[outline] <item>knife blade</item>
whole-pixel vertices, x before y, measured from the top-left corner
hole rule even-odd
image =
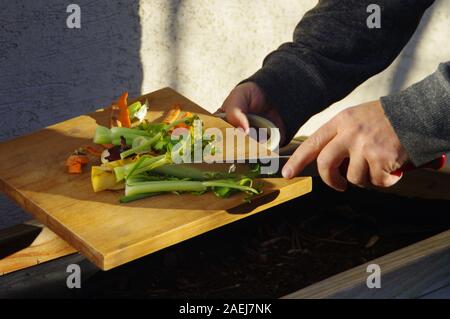
[[[281,172],[284,165],[292,155],[269,155],[256,158],[251,158],[232,160],[229,159],[225,161],[216,163],[184,163],[167,165],[157,170],[164,170],[164,174],[170,175],[171,169],[176,169],[179,176],[180,168],[182,168],[186,178],[208,179],[215,178],[221,178],[245,176],[250,176],[263,178],[272,177],[282,177]],[[400,176],[404,173],[413,170],[421,168],[426,168],[438,170],[444,166],[446,162],[446,156],[445,154],[440,157],[425,164],[417,167],[413,164],[409,162],[405,163],[402,167],[391,173],[392,175]],[[301,173],[302,176],[318,176],[317,163],[314,161],[306,167]],[[347,158],[342,164],[340,168],[343,175],[345,175],[350,161]]]
[[[225,178],[236,177],[244,177],[265,178],[282,177],[281,172],[284,165],[289,159],[291,155],[269,155],[256,158],[235,159],[237,160],[229,159],[221,162],[207,163],[202,162],[198,163],[183,163],[167,165],[155,169],[156,172],[181,177],[199,179]],[[306,176],[314,176],[318,175],[315,161],[304,169],[301,175]],[[182,176],[179,175],[181,171]]]

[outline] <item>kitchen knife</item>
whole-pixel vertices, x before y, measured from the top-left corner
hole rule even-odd
[[[170,175],[171,169],[176,169],[178,176],[180,173],[180,164],[183,168],[187,178],[205,179],[218,178],[226,178],[231,176],[276,177],[281,177],[281,171],[284,165],[289,159],[291,155],[271,155],[263,157],[234,160],[227,160],[223,162],[215,163],[186,163],[167,165],[155,170],[165,170],[162,173]],[[409,162],[405,164],[397,170],[390,174],[400,176],[405,172],[421,168],[427,168],[437,170],[443,167],[446,162],[446,154],[423,165],[417,167],[413,164]],[[316,161],[306,166],[300,175],[309,176],[318,176]],[[347,159],[341,166],[341,170],[344,176],[348,166],[349,160]]]

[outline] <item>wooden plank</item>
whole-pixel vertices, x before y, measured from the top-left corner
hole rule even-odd
[[[27,224],[20,224],[4,229],[0,230],[0,259],[1,259],[29,246],[35,239],[38,236],[42,229],[42,227]]]
[[[419,297],[419,299],[450,299],[450,284],[445,286],[431,292],[427,293],[424,295]]]
[[[440,247],[446,247],[445,240],[450,241],[447,232],[442,234],[437,238],[440,242],[434,246],[435,238],[429,239],[375,260],[305,288],[286,296],[285,298],[336,298],[340,297],[355,298],[369,297],[376,298],[398,297],[421,298],[422,295],[426,296],[431,291],[439,290],[443,285],[450,284],[450,264],[448,260],[449,249]],[[378,191],[409,197],[416,197],[430,199],[450,200],[450,195],[448,191],[450,187],[450,169],[448,166],[438,171],[422,169],[409,172],[405,174],[400,182],[391,188],[377,188]],[[379,263],[380,259],[386,265],[393,261],[393,268],[385,267],[382,271],[382,289],[369,290],[366,286],[365,281],[367,277],[366,266],[371,263]],[[417,260],[413,259],[417,252]],[[429,252],[426,247],[430,247]]]
[[[450,230],[442,233],[420,242],[409,246],[332,277],[283,297],[287,299],[301,299],[306,298],[310,299],[323,298],[416,298],[428,292],[450,284]],[[369,264],[378,264],[381,269],[381,289],[369,289],[365,283],[369,275],[366,271]]]
[[[49,294],[57,298],[63,298],[78,297],[78,289],[68,289],[66,284],[68,276],[72,273],[67,272],[68,266],[76,264],[80,267],[81,281],[81,288],[85,287],[83,283],[100,270],[83,256],[77,253],[56,259],[51,262],[42,263],[30,268],[20,270],[0,277],[0,299],[5,298],[9,299],[16,298],[41,298],[48,296]]]
[[[72,119],[49,127],[32,134],[0,144],[0,152],[3,157],[0,166],[0,189],[41,222],[102,269],[107,270],[166,247],[258,212],[311,191],[311,177],[300,177],[288,181],[276,178],[264,179],[264,193],[250,204],[243,204],[243,194],[224,199],[218,199],[212,194],[197,196],[188,194],[159,196],[127,204],[119,204],[118,200],[122,192],[107,191],[99,193],[93,193],[90,182],[90,173],[87,171],[79,176],[70,175],[65,173],[64,161],[74,149],[91,142],[96,125],[109,123],[109,112],[103,109],[97,112]],[[228,128],[229,124],[213,116],[192,102],[170,89],[164,89],[139,98],[143,101],[148,99],[151,108],[150,121],[160,118],[169,107],[176,103],[180,104],[184,110],[199,114],[207,127]],[[245,156],[247,148],[239,149],[239,156]],[[247,145],[253,141],[247,141]]]
[[[40,232],[30,245],[12,254],[7,256],[0,260],[0,276],[22,269],[24,269],[45,262],[75,253],[77,251],[60,237],[46,227],[40,227]],[[16,232],[16,236],[23,236],[23,232]]]

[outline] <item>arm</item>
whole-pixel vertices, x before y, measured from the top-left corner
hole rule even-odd
[[[344,97],[365,80],[386,68],[395,58],[413,34],[425,10],[432,4],[432,0],[390,0],[376,1],[381,7],[381,29],[369,29],[366,24],[367,15],[366,8],[373,1],[357,0],[321,0],[318,5],[307,13],[296,27],[293,42],[286,43],[266,57],[262,68],[246,81],[255,82],[263,91],[270,104],[275,107],[284,123],[287,142],[291,139],[301,125],[310,117],[336,101]]]
[[[434,1],[428,0],[394,0],[378,1],[382,8],[381,19],[381,29],[367,29],[365,9],[370,1],[363,0],[323,0],[301,20],[295,31],[293,42],[284,44],[265,59],[263,67],[251,77],[232,91],[221,108],[227,112],[227,118],[233,125],[249,128],[245,113],[258,113],[272,120],[286,133],[286,142],[290,139],[301,125],[312,115],[345,96],[366,79],[387,67],[395,58],[413,34],[424,11]],[[298,175],[305,166],[316,159],[319,173],[325,183],[338,190],[346,190],[347,181],[359,186],[373,185],[387,187],[396,183],[400,177],[392,175],[409,158],[417,165],[432,159],[441,152],[449,149],[449,75],[448,66],[441,66],[438,72],[416,85],[394,96],[382,98],[382,102],[376,101],[365,103],[342,111],[320,128],[303,143],[298,148],[283,169],[283,175],[288,178]],[[349,163],[344,178],[341,165],[349,157]]]
[[[411,161],[416,165],[421,165],[436,158],[445,153],[450,151],[450,62],[446,62],[441,64],[436,72],[398,94],[380,98],[383,108],[403,146],[406,150]]]

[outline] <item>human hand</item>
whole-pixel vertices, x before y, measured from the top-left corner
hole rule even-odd
[[[285,139],[285,130],[283,122],[276,108],[270,104],[263,92],[255,82],[246,82],[239,85],[232,90],[219,109],[218,112],[225,112],[227,121],[234,126],[241,128],[247,133],[249,132],[249,121],[246,114],[254,114],[259,115],[271,121],[279,128],[281,136],[281,144],[283,144]]]
[[[297,149],[283,168],[282,173],[284,177],[291,178],[297,175],[311,162],[317,158],[317,165],[320,176],[325,183],[336,190],[343,191],[347,188],[347,181],[361,187],[372,185],[383,187],[393,186],[401,177],[389,174],[401,167],[407,161],[408,156],[383,110],[380,101],[372,101],[342,111],[321,127],[303,143]],[[342,176],[340,166],[348,158],[350,159],[346,177]]]

